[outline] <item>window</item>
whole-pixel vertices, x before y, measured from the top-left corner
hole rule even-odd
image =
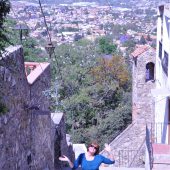
[[[165,50],[164,53],[164,58],[162,60],[162,62],[161,62],[164,73],[168,76],[168,57],[169,57],[167,52]]]
[[[154,80],[154,63],[150,62],[151,63],[147,63],[146,66],[146,82],[150,80]]]
[[[162,17],[164,12],[164,5],[160,5],[159,7],[159,11],[160,17]]]
[[[162,59],[162,44],[163,43],[159,42],[159,58]]]

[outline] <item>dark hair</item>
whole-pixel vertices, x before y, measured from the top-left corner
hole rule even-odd
[[[94,141],[89,144],[88,145],[87,151],[88,149],[89,151],[89,147],[92,145],[94,145],[96,149],[96,152],[93,154],[95,155],[99,154],[99,148],[100,148],[99,144],[95,141]]]

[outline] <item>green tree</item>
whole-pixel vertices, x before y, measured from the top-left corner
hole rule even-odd
[[[129,74],[127,70],[124,58],[120,56],[116,56],[116,54],[114,57],[113,55],[111,59],[104,58],[100,59],[99,63],[98,63],[97,67],[94,67],[91,72],[92,72],[93,76],[95,80],[96,81],[102,83],[104,82],[108,84],[109,83],[114,80],[116,80],[119,84],[119,86],[121,86],[125,84],[129,79]]]
[[[57,94],[53,94],[54,100],[57,99],[57,105],[55,101],[54,110],[56,106],[57,106],[57,110],[63,111],[66,116],[66,121],[67,129],[68,133],[72,134],[73,142],[87,142],[94,138],[98,139],[99,141],[106,142],[103,138],[107,137],[109,141],[112,140],[112,134],[115,136],[128,125],[131,119],[130,112],[127,108],[131,109],[131,104],[125,101],[131,101],[130,90],[130,82],[129,73],[127,72],[125,60],[120,56],[113,56],[113,59],[103,61],[100,56],[98,52],[99,46],[98,40],[94,43],[87,40],[81,40],[76,42],[72,45],[61,45],[57,47],[55,51],[56,55],[53,59],[54,62],[52,63],[53,69],[57,78],[54,75],[54,81],[58,80],[55,87],[59,90]],[[107,126],[102,126],[102,123],[108,123]],[[117,120],[117,124],[113,122]],[[123,106],[126,109],[121,109]],[[128,105],[125,107],[125,103]],[[125,95],[127,98],[125,99]]]
[[[42,44],[38,43],[37,40],[31,37],[29,37],[29,31],[23,31],[23,35],[25,38],[26,39],[22,40],[22,44],[24,52],[24,57],[25,61],[45,61],[45,58],[47,54],[44,55],[44,53],[39,46],[44,46],[44,44]],[[6,36],[9,41],[5,43],[4,42],[4,47],[8,47],[10,45],[14,45],[21,44],[20,37],[20,31],[15,31],[12,29],[16,26],[17,22],[15,20],[11,19],[6,19],[4,23],[4,27],[6,31]],[[42,43],[42,41],[40,42]]]
[[[111,54],[116,53],[117,48],[116,45],[111,42],[111,40],[110,40],[106,37],[101,37],[103,38],[99,38],[98,42],[99,40],[99,52],[105,54]]]
[[[5,44],[8,40],[5,33],[5,28],[4,30],[3,24],[7,15],[10,11],[10,4],[9,0],[1,0],[0,3],[0,51],[4,49],[5,45]]]

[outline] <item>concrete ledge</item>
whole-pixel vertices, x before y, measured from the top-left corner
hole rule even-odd
[[[52,119],[54,123],[58,125],[60,122],[63,116],[63,113],[61,112],[57,112],[59,113],[51,113],[51,119]]]
[[[73,144],[73,150],[75,154],[75,158],[78,159],[76,158],[80,155],[78,154],[85,153],[87,152],[87,149],[85,145],[86,144]]]
[[[10,54],[15,52],[13,51],[16,51],[22,49],[22,46],[21,45],[18,45],[14,46],[10,46],[4,49],[6,50],[3,52],[2,51],[2,55],[0,59],[0,61],[3,57],[4,58]]]
[[[32,62],[25,62],[25,67],[27,78],[29,84],[33,84],[37,79],[44,71],[50,64],[49,63],[45,63],[44,61],[44,63]],[[27,69],[30,69],[30,73],[27,73]]]

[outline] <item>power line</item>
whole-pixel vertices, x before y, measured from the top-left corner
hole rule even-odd
[[[19,24],[20,22],[20,20],[16,14],[12,6],[11,5],[11,9],[18,22]],[[39,65],[42,71],[44,71],[42,67],[40,62],[37,62]],[[22,20],[25,24],[27,26],[29,25],[24,21],[26,20]]]
[[[39,2],[40,7],[42,15],[43,15],[44,22],[48,36],[50,43],[52,44],[51,36],[49,30],[46,20],[43,10],[41,3],[41,2],[42,1],[38,0]]]

